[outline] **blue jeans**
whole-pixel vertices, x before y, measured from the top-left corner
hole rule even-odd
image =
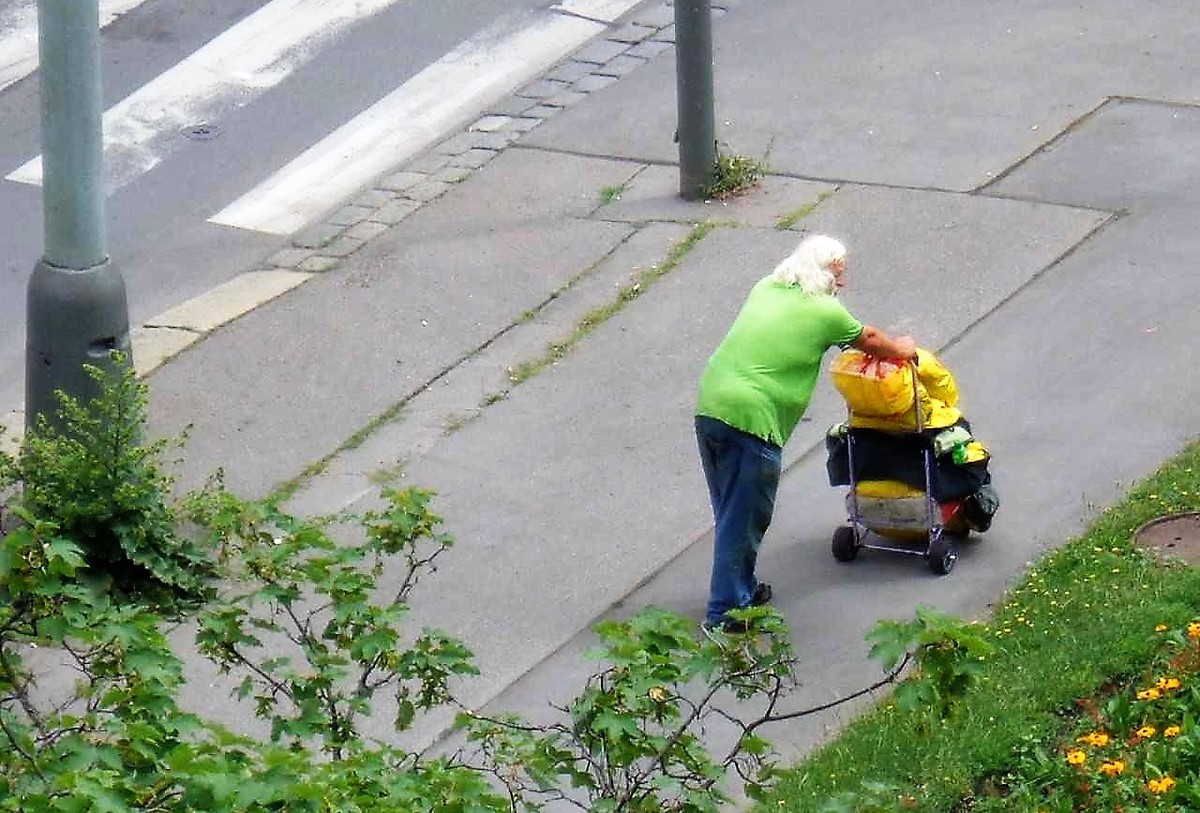
[[[723,622],[727,611],[748,606],[758,584],[755,572],[758,550],[771,521],[781,470],[781,447],[706,416],[696,416],[695,427],[701,460],[709,490],[715,524],[713,561],[706,621],[713,624]]]

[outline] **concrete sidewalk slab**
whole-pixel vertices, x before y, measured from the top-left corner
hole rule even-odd
[[[207,473],[224,466],[231,488],[258,497],[333,450],[363,426],[412,395],[508,329],[520,315],[546,302],[559,288],[613,250],[634,231],[629,225],[582,219],[599,204],[601,185],[622,182],[637,165],[565,156],[550,161],[513,150],[446,194],[437,206],[421,210],[351,258],[336,273],[323,275],[221,330],[153,374],[152,428],[156,434],[174,434],[192,422],[182,488],[195,487]]]
[[[624,600],[648,574],[656,574],[706,535],[710,518],[691,431],[694,388],[705,358],[720,338],[751,284],[794,246],[797,236],[789,231],[738,227],[716,229],[696,245],[680,266],[582,342],[565,361],[519,387],[508,397],[404,467],[406,480],[438,491],[437,506],[459,543],[424,585],[429,592],[415,601],[416,623],[433,623],[463,638],[475,652],[483,674],[463,687],[463,699],[472,706],[482,703],[540,663],[608,608]],[[958,223],[955,249],[939,246],[946,254],[980,245],[973,261],[992,268],[988,289],[973,293],[969,306],[957,288],[944,296],[959,306],[946,308],[938,297],[915,302],[913,318],[947,336],[959,334],[1034,277],[1041,268],[1089,234],[1103,216],[1096,213],[956,195]],[[866,281],[855,293],[856,308],[886,313],[897,272],[870,264],[878,247],[870,247],[854,277]],[[845,415],[835,396],[825,391],[788,451],[789,463],[820,443],[826,426]],[[1026,218],[1043,224],[1039,247],[1010,258],[1003,241],[986,239],[990,228],[1009,232]],[[893,241],[912,234],[919,223],[942,226],[947,210],[937,205],[896,207],[911,214],[887,223]],[[676,597],[675,606],[699,618],[707,577],[692,581]],[[1047,209],[1063,217],[1054,246],[1048,232]],[[706,307],[694,307],[700,290]],[[679,595],[690,597],[681,608]]]
[[[881,618],[908,618],[916,605],[927,604],[968,617],[981,617],[1014,577],[1044,550],[1081,531],[1100,510],[1195,436],[1194,406],[1200,393],[1195,374],[1181,368],[1183,326],[1166,336],[1158,336],[1124,362],[1109,364],[1109,353],[1073,350],[1073,337],[1108,332],[1134,336],[1140,323],[1137,306],[1127,313],[1122,297],[1109,298],[1105,307],[1079,298],[1121,267],[1083,249],[1037,280],[963,337],[943,357],[956,373],[974,428],[996,457],[991,466],[1004,504],[991,531],[960,549],[960,562],[950,577],[935,578],[920,559],[866,551],[851,565],[838,564],[829,553],[832,529],[846,522],[841,490],[827,487],[822,447],[799,445],[799,460],[783,477],[775,520],[760,555],[759,573],[775,587],[774,602],[789,620],[799,661],[800,688],[787,699],[786,710],[798,710],[834,700],[868,684],[881,674],[867,656],[866,632]],[[504,691],[487,708],[491,711],[517,711],[543,721],[554,716],[550,703],[562,703],[581,688],[591,666],[583,655],[596,641],[585,629]],[[598,617],[625,617],[646,606],[658,606],[696,618],[703,612],[712,536],[702,536],[644,584]],[[763,731],[786,760],[798,759],[836,732],[871,698],[837,710],[792,721]],[[1120,386],[1121,381],[1170,382],[1171,398],[1152,386]],[[1181,294],[1178,277],[1148,299]],[[1120,242],[1124,238],[1113,230],[1096,239]]]
[[[1200,174],[1200,110],[1193,106],[1150,101],[1110,100],[1045,149],[1032,156],[1015,171],[989,187],[988,193],[1074,205],[1091,206],[1115,211],[1179,206],[1200,199],[1195,183]]]
[[[575,280],[525,319],[407,401],[401,413],[371,433],[359,446],[339,453],[321,475],[303,483],[289,503],[299,514],[311,516],[336,512],[377,495],[382,474],[398,475],[456,429],[481,416],[490,405],[506,399],[515,388],[514,367],[546,356],[548,346],[567,342],[588,314],[613,302],[646,271],[658,263],[691,231],[690,227],[670,222],[643,226],[583,276]]]
[[[734,9],[713,27],[717,138],[731,152],[767,159],[774,172],[805,177],[967,191],[987,182],[1112,95],[1141,96],[1196,101],[1189,56],[1200,44],[1200,22],[1184,3],[1156,8],[1154,14],[1129,15],[1127,5],[1113,0],[1089,4],[1086,11],[1061,4],[1023,2],[1003,4],[938,0],[911,14],[864,1],[806,4],[800,21],[793,3],[772,0]],[[530,135],[529,144],[591,154],[611,154],[618,144],[622,153],[661,164],[677,161],[673,53],[664,53],[635,74],[556,117]]]

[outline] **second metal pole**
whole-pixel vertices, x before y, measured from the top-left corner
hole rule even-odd
[[[680,194],[684,199],[693,200],[702,197],[702,190],[711,183],[716,160],[712,55],[711,0],[675,0],[677,91],[678,123],[677,137],[680,157]]]

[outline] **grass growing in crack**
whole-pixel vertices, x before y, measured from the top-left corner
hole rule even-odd
[[[448,436],[458,431],[464,427],[469,423],[479,417],[480,412],[472,412],[470,413],[454,413],[448,416],[443,425],[443,436]]]
[[[374,485],[389,485],[394,483],[403,476],[404,470],[404,461],[400,460],[391,466],[379,468],[369,473],[368,478]]]
[[[603,187],[600,194],[601,201],[601,205],[606,205],[619,201],[626,187],[626,184],[619,184],[617,185],[611,185]]]
[[[836,189],[822,193],[814,200],[783,216],[776,222],[775,227],[778,230],[787,230],[793,227],[797,223],[809,215],[827,199],[836,192]]]
[[[619,289],[617,299],[586,312],[567,339],[549,344],[541,356],[509,368],[509,379],[515,384],[521,383],[536,375],[563,358],[583,339],[600,325],[621,311],[631,301],[635,299],[658,280],[673,270],[700,240],[704,238],[716,225],[712,220],[695,225],[687,236],[674,245],[662,263],[656,264],[638,273],[632,281]]]
[[[765,160],[756,159],[746,156],[721,152],[718,145],[717,154],[710,182],[701,188],[701,194],[708,199],[723,200],[741,193],[754,186],[766,173],[767,168]]]
[[[404,411],[405,403],[401,402],[390,407],[354,433],[330,453],[305,467],[298,475],[280,484],[268,494],[267,501],[274,506],[282,505],[293,496],[305,482],[324,473],[335,458],[344,452],[355,449],[362,445],[370,435],[383,425],[392,422]]]
[[[586,313],[567,340],[550,344],[539,358],[508,368],[509,380],[518,384],[532,377],[567,355],[586,335],[617,313],[657,280],[674,270],[693,247],[718,225],[714,220],[694,225],[688,235],[673,245],[664,261],[640,272],[632,282],[620,289],[616,300],[593,309]],[[393,406],[372,420],[326,456],[306,467],[300,474],[276,487],[267,498],[273,505],[281,505],[291,498],[305,482],[323,473],[338,455],[358,447],[381,426],[395,420],[404,410],[405,402]],[[444,434],[449,435],[476,417],[477,413],[468,416],[453,416],[444,427]],[[570,280],[553,293],[548,301],[556,299],[573,284],[593,269],[588,269]],[[509,391],[486,395],[480,406],[488,406],[508,397]],[[539,313],[539,308],[524,311],[517,324],[532,320]]]

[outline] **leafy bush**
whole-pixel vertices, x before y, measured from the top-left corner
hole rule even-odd
[[[170,482],[159,465],[163,444],[142,445],[146,390],[126,371],[111,379],[93,371],[104,392],[86,405],[64,398],[61,422],[39,424],[15,459],[0,455],[0,483],[12,490],[21,525],[0,539],[0,813],[151,810],[163,813],[515,812],[562,800],[589,811],[717,811],[730,800],[733,779],[753,798],[763,798],[778,776],[763,726],[827,709],[782,710],[794,663],[783,619],[767,606],[739,611],[751,634],[702,633],[691,620],[657,609],[599,626],[601,666],[555,722],[536,726],[511,715],[486,716],[462,707],[453,696],[457,682],[477,672],[464,644],[436,630],[405,631],[411,593],[452,542],[423,489],[384,489],[380,511],[300,520],[269,502],[244,502],[224,489],[219,477],[178,506],[169,502]],[[857,696],[898,680],[909,662],[916,662],[909,695],[947,711],[974,678],[967,660],[978,655],[966,626],[924,610],[913,624],[882,625],[875,646],[893,671]],[[196,627],[196,650],[236,680],[235,692],[269,728],[267,742],[241,735],[183,708],[184,668],[163,631],[186,616]],[[447,706],[458,708],[468,744],[444,757],[413,752],[368,737],[365,724],[385,705],[392,709],[391,729],[403,734],[423,712]],[[712,755],[705,741],[705,727],[718,720],[734,728],[734,741],[724,755]],[[746,700],[763,710],[748,721],[738,716]],[[200,538],[180,534],[185,519]]]
[[[115,364],[110,371],[92,366],[84,367],[98,386],[98,396],[82,402],[58,391],[60,409],[55,422],[42,416],[24,440],[17,458],[0,457],[0,489],[19,489],[9,510],[25,522],[38,525],[44,534],[72,541],[81,550],[90,578],[104,578],[116,595],[140,596],[168,607],[177,602],[193,605],[211,593],[209,585],[215,571],[205,552],[186,537],[179,535],[171,502],[172,479],[165,473],[161,459],[170,443],[164,440],[144,445],[141,441],[146,418],[147,389],[127,365]]]

